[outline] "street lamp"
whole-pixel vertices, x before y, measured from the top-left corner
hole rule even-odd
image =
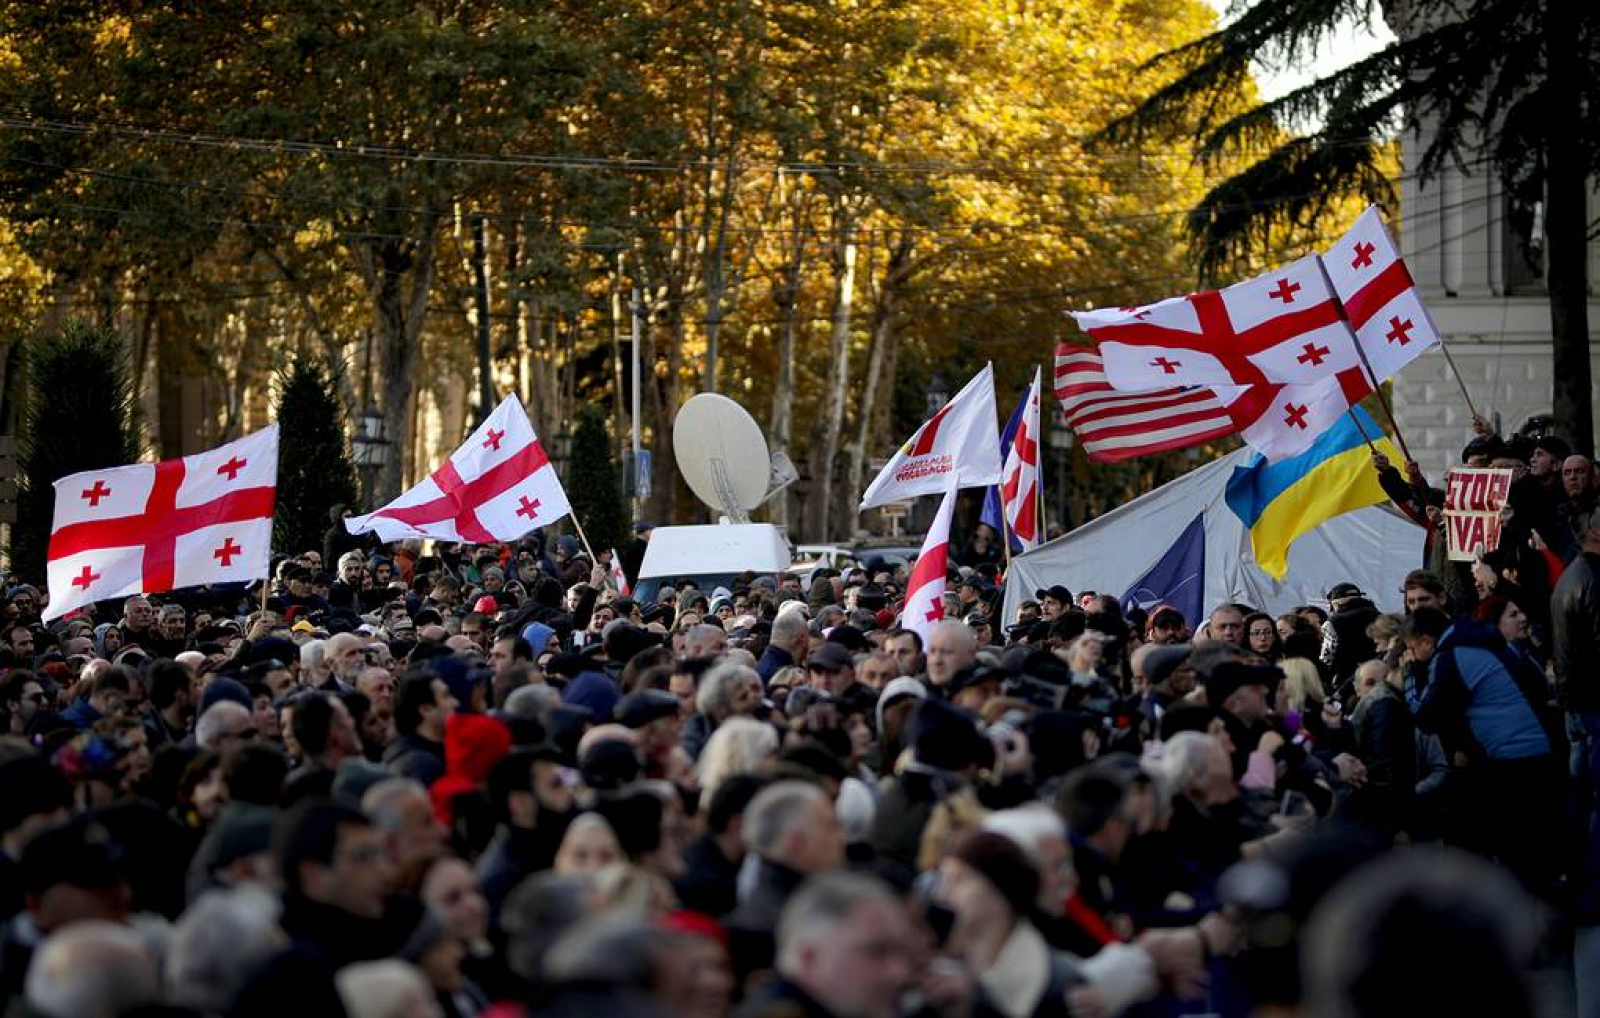
[[[1075,436],[1066,419],[1064,412],[1058,402],[1051,416],[1050,433],[1050,444],[1055,453],[1057,463],[1056,504],[1056,522],[1065,530],[1067,529],[1067,493],[1069,456],[1075,440]]]
[[[930,417],[944,406],[949,400],[950,396],[946,379],[941,371],[936,370],[930,379],[926,390],[927,406],[927,412]]]
[[[364,491],[368,500],[372,500],[377,475],[387,462],[390,444],[385,435],[385,419],[374,403],[369,402],[359,419],[356,432],[352,438],[352,461],[360,473]]]

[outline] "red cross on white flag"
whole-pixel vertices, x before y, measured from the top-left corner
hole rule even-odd
[[[562,486],[516,395],[507,396],[482,425],[433,473],[387,505],[371,513],[345,519],[346,529],[353,534],[376,532],[385,543],[413,536],[474,543],[511,541],[567,515],[572,511]]]
[[[1369,207],[1323,257],[1328,275],[1374,373],[1380,381],[1389,378],[1440,341],[1439,333],[1376,206]]]
[[[1316,254],[1226,288],[1167,299],[1141,308],[1114,307],[1072,313],[1078,324],[1096,340],[1109,383],[1118,391],[1145,391],[1177,386],[1247,386],[1273,383],[1318,386],[1338,377],[1352,403],[1368,389],[1354,337]]]
[[[900,621],[901,627],[918,633],[925,646],[934,626],[944,618],[944,596],[946,588],[951,523],[958,494],[958,482],[952,478],[922,545],[907,582],[907,593]]]
[[[244,581],[268,576],[278,454],[278,425],[274,425],[219,448],[179,459],[81,472],[54,482],[55,505],[47,561],[49,603],[42,617],[49,620],[98,601],[215,583]]]

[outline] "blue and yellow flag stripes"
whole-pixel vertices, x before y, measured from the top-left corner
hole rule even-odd
[[[1259,454],[1233,472],[1226,489],[1226,503],[1248,528],[1257,565],[1276,580],[1287,573],[1289,549],[1294,540],[1337,515],[1387,501],[1361,430],[1374,437],[1376,448],[1398,464],[1404,458],[1369,415],[1358,406],[1352,412],[1360,419],[1360,428],[1348,414],[1330,428],[1304,453],[1270,464]]]

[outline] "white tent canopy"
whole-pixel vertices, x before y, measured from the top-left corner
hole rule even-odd
[[[1276,614],[1306,603],[1326,603],[1326,592],[1342,580],[1357,583],[1382,610],[1401,608],[1400,588],[1406,573],[1422,565],[1423,531],[1387,504],[1339,515],[1297,540],[1291,548],[1288,572],[1280,583],[1254,565],[1248,529],[1225,503],[1225,486],[1235,467],[1245,464],[1253,451],[1242,449],[1191,472],[1013,560],[1007,574],[1004,609],[1006,620],[1014,618],[1017,605],[1052,584],[1062,584],[1074,592],[1091,590],[1120,597],[1163,556],[1199,513],[1205,516],[1205,609],[1233,600]]]

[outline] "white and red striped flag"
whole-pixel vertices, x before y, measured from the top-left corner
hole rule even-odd
[[[958,494],[958,482],[952,479],[922,545],[907,582],[907,592],[900,620],[900,627],[917,632],[925,646],[934,626],[944,618],[944,604],[949,554],[950,529]]]
[[[1351,405],[1342,380],[1328,380],[1319,385],[1291,386],[1270,384],[1245,387],[1171,387],[1143,392],[1124,392],[1113,389],[1106,379],[1098,352],[1064,343],[1057,345],[1055,360],[1055,391],[1068,424],[1079,437],[1091,462],[1110,462],[1193,446],[1237,433],[1270,460],[1283,459],[1303,451]]]
[[[1388,379],[1428,349],[1439,344],[1441,337],[1377,208],[1370,206],[1322,258],[1329,279],[1371,368],[1379,381]]]
[[[936,413],[898,450],[864,493],[859,508],[863,510],[916,496],[944,492],[953,479],[963,488],[999,484],[1002,474],[992,365],[988,364]]]
[[[572,511],[565,492],[516,395],[508,395],[481,426],[437,470],[387,505],[371,513],[345,519],[346,529],[353,534],[375,532],[386,542],[414,536],[475,543],[511,541],[567,515]]]
[[[1041,372],[1036,368],[1036,374],[1028,393],[1022,414],[1003,468],[1000,490],[1001,509],[1011,533],[1027,551],[1039,544],[1038,498],[1040,477],[1039,460],[1041,385]]]
[[[610,552],[609,576],[619,595],[624,596],[630,596],[631,588],[621,564],[620,557],[613,547]]]
[[[47,621],[98,601],[194,586],[264,578],[268,575],[278,456],[278,425],[274,425],[213,450],[177,459],[77,473],[54,482],[55,503],[47,561],[49,603],[41,617]]]

